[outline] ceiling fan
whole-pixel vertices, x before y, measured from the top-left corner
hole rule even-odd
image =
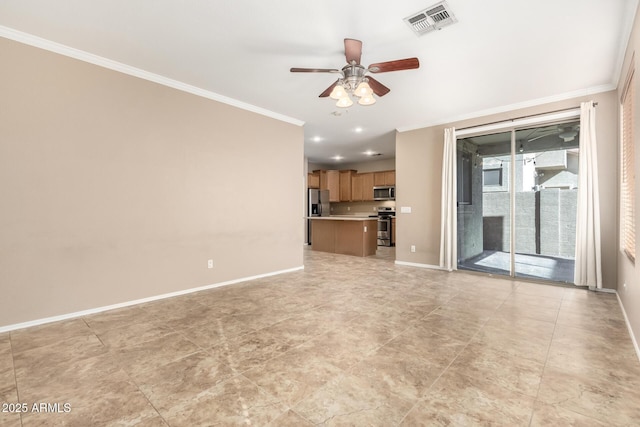
[[[358,103],[362,105],[370,105],[376,102],[373,94],[380,97],[389,93],[390,89],[366,73],[379,73],[419,68],[419,61],[417,57],[371,64],[367,69],[361,65],[362,41],[348,38],[344,38],[346,65],[341,69],[301,68],[291,68],[290,72],[325,73],[339,73],[341,77],[318,96],[321,97],[330,97],[339,101],[335,104],[340,107],[348,107],[353,104],[350,95],[355,95],[360,98]]]
[[[542,134],[527,140],[527,142],[531,142],[548,136],[556,135],[560,138],[567,142],[573,141],[579,132],[580,124],[572,126],[558,126],[556,129],[547,131]]]

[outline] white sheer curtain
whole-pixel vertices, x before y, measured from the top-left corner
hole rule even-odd
[[[457,198],[456,175],[456,141],[455,128],[446,128],[444,134],[444,146],[442,176],[441,219],[440,267],[444,268],[450,271],[457,269],[457,234],[456,236],[457,221],[456,202]]]
[[[579,174],[577,205],[575,272],[575,284],[579,286],[588,286],[592,289],[602,288],[600,217],[597,158],[596,146],[595,107],[591,101],[581,103],[580,129]]]

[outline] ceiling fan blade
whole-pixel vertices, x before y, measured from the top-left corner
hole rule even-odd
[[[323,92],[318,96],[321,97],[328,97],[331,93],[335,86],[338,84],[339,80],[337,80]]]
[[[348,38],[345,38],[344,41],[345,49],[345,53],[346,59],[348,64],[351,64],[354,60],[356,64],[360,64],[361,59],[362,47],[362,41]]]
[[[378,81],[373,78],[369,76],[367,77],[369,85],[373,91],[377,96],[381,97],[385,95],[390,92],[390,89]]]
[[[378,73],[403,70],[414,69],[419,68],[419,62],[418,58],[410,58],[379,63],[371,64],[369,67],[369,72],[374,73]]]
[[[292,68],[291,67],[290,72],[298,72],[319,73],[327,73],[340,72],[340,70],[334,69],[330,69],[310,68]]]

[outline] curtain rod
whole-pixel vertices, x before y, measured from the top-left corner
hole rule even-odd
[[[495,124],[502,123],[514,122],[514,121],[533,117],[540,116],[562,112],[574,110],[580,107],[572,107],[568,108],[551,111],[524,116],[517,117],[509,119],[496,121],[477,125],[470,126],[462,128],[457,128],[456,132],[479,127],[483,126],[487,126]],[[593,106],[597,108],[598,103],[593,101]]]

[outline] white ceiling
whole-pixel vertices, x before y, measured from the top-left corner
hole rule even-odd
[[[202,89],[305,123],[305,154],[312,162],[329,163],[332,156],[343,155],[343,162],[366,161],[365,150],[383,153],[375,160],[394,157],[396,129],[409,129],[612,88],[615,87],[638,0],[447,0],[458,23],[418,38],[402,19],[437,2],[433,0],[388,1],[284,0],[273,1],[173,0],[1,0],[0,7],[0,35],[23,32]],[[370,107],[355,105],[339,116],[331,114],[338,109],[332,100],[317,96],[337,79],[335,74],[289,73],[289,67],[340,68],[345,65],[343,38],[348,37],[363,40],[363,65],[416,56],[420,61],[420,69],[378,74],[374,77],[392,90]]]

